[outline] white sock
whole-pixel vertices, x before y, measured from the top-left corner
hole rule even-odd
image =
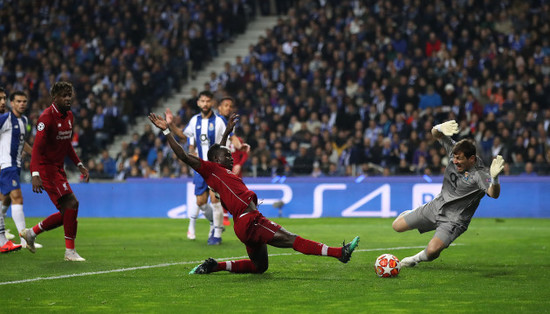
[[[422,251],[413,256],[412,255],[412,259],[416,262],[428,261],[429,260],[427,254],[425,250],[422,250]]]
[[[2,215],[0,215],[0,246],[2,246],[8,241],[6,237],[5,236],[5,231],[4,216]]]
[[[12,217],[15,223],[16,227],[19,233],[20,232],[26,228],[25,218],[23,210],[23,204],[12,204]]]
[[[214,227],[213,223],[210,223],[210,227],[208,235],[209,235],[210,238],[210,234],[211,236],[213,229],[214,231]]]
[[[196,222],[196,218],[190,218],[188,229],[188,232],[194,234],[195,234],[195,228]]]
[[[213,203],[211,204],[213,209],[213,215],[214,233],[214,237],[219,238],[221,238],[223,230],[223,208],[220,202],[216,202],[218,203]]]
[[[198,216],[199,207],[193,206],[188,211],[188,216],[190,220],[189,223],[188,232],[195,234],[195,230],[196,220]]]
[[[210,203],[207,203],[200,206],[199,207],[200,210],[204,212],[203,213],[206,219],[210,221],[210,229],[208,233],[208,238],[210,238],[212,233],[212,229],[214,228],[213,221],[213,214],[214,210]]]

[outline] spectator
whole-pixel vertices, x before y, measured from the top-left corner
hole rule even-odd
[[[535,170],[534,166],[532,162],[527,162],[526,164],[525,162],[524,170],[520,175],[520,176],[529,177],[537,176],[537,174],[535,171]]]
[[[116,163],[114,159],[110,156],[108,150],[103,150],[102,153],[101,162],[103,173],[104,173],[106,178],[110,178],[111,179],[115,177],[117,171],[116,167]]]
[[[292,170],[294,174],[301,175],[311,175],[313,168],[313,159],[308,154],[308,149],[310,145],[303,143],[299,145],[299,154],[294,161]]]
[[[428,85],[426,94],[422,94],[420,97],[419,108],[423,110],[427,109],[428,108],[433,108],[440,107],[442,104],[442,100],[440,95],[436,92],[435,91],[433,85]]]
[[[498,128],[504,149],[520,135],[526,142],[536,133],[536,152],[545,156],[548,150],[538,127],[548,109],[550,78],[547,40],[541,27],[533,28],[531,41],[512,28],[504,32],[511,25],[529,25],[526,16],[543,21],[543,4],[536,2],[525,4],[531,15],[523,14],[509,4],[503,3],[494,23],[482,2],[461,2],[452,6],[444,3],[438,5],[436,20],[432,4],[416,3],[414,18],[391,2],[383,11],[394,12],[392,29],[376,28],[376,24],[385,25],[386,15],[380,14],[375,4],[363,3],[321,7],[313,0],[300,0],[279,5],[282,9],[293,3],[290,15],[281,17],[275,27],[249,48],[249,53],[224,66],[223,73],[216,78],[220,95],[230,94],[240,101],[241,127],[245,141],[255,148],[257,139],[265,138],[268,151],[274,151],[274,141],[283,137],[284,154],[291,165],[292,156],[286,155],[294,135],[285,134],[285,129],[302,126],[296,122],[306,122],[313,139],[315,134],[314,113],[318,114],[321,134],[328,130],[329,141],[337,144],[331,150],[341,152],[348,138],[356,132],[354,120],[363,120],[362,133],[366,134],[372,120],[379,123],[382,113],[388,115],[382,132],[394,141],[394,125],[399,133],[397,141],[408,140],[407,164],[412,164],[418,140],[426,139],[426,121],[456,119],[461,127],[460,138],[476,136],[481,140],[487,128],[495,133],[501,121],[506,129]],[[44,46],[32,36],[33,28],[24,27],[22,18],[14,23],[30,51],[19,55],[30,63],[21,63],[18,54],[5,53],[1,81],[27,89],[31,95],[29,120],[49,104],[45,101],[51,78],[68,77],[75,81],[77,99],[74,108],[81,132],[74,143],[82,141],[82,121],[90,123],[99,103],[104,107],[104,128],[108,135],[125,131],[110,129],[110,107],[124,123],[133,123],[134,119],[185,81],[187,65],[191,63],[194,74],[215,55],[220,43],[234,35],[238,26],[228,18],[238,11],[243,1],[213,2],[209,0],[200,3],[188,2],[178,8],[184,13],[174,15],[171,7],[155,10],[163,4],[152,4],[146,14],[131,18],[129,13],[113,13],[114,18],[131,20],[117,32],[115,26],[99,22],[99,31],[91,30],[87,24],[71,28],[71,34],[78,42],[73,51]],[[72,9],[73,3],[64,1],[58,9],[75,13],[74,20],[90,20],[94,5],[83,11]],[[380,145],[375,145],[379,133],[370,133],[372,146],[368,150],[369,161],[380,161]],[[53,27],[68,29],[68,21],[42,26],[52,32],[52,42],[63,40]],[[16,46],[9,35],[14,27],[10,24],[0,31],[7,48]],[[196,108],[192,103],[182,111],[180,124],[186,124],[186,117],[192,116],[187,108]],[[492,29],[468,27],[476,16],[480,25],[496,25]],[[0,12],[0,18],[16,15],[12,7]],[[355,12],[353,18],[342,19],[339,12]],[[132,12],[129,4],[122,4],[121,12]],[[78,66],[73,67],[65,60],[71,60],[73,54]],[[149,138],[147,149],[141,148],[146,155],[153,143]],[[158,87],[159,77],[166,77],[165,83]],[[453,86],[453,92],[449,95],[445,86]],[[348,162],[356,162],[349,150]],[[288,123],[294,114],[298,121]],[[473,12],[462,15],[455,12]]]

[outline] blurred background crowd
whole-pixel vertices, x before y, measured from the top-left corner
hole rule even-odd
[[[47,91],[53,82],[66,79],[75,85],[76,97],[73,106],[75,121],[73,144],[89,168],[92,178],[121,180],[137,177],[160,178],[191,177],[191,170],[175,158],[161,133],[147,125],[143,131],[134,129],[135,118],[152,111],[162,112],[159,106],[189,81],[236,36],[246,31],[248,22],[266,15],[279,14],[278,23],[249,48],[248,54],[238,57],[204,83],[204,89],[212,91],[218,99],[229,95],[236,99],[236,111],[242,116],[235,133],[252,147],[242,171],[244,176],[265,177],[283,176],[440,175],[451,159],[431,135],[432,125],[453,119],[460,124],[460,133],[453,139],[472,138],[478,145],[478,154],[488,164],[498,153],[506,159],[505,175],[550,175],[550,6],[546,1],[440,0],[433,1],[407,0],[395,1],[277,0],[273,9],[260,0],[132,1],[61,1],[0,1],[0,85],[8,91],[23,90],[29,94],[28,116],[34,129],[39,114],[52,103]],[[194,90],[189,99],[183,99],[175,121],[182,128],[198,110],[196,103],[199,90]],[[121,144],[119,155],[110,156],[106,148],[115,134],[132,133],[132,141]]]

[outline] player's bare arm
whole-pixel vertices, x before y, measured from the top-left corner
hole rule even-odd
[[[198,152],[197,154],[196,146],[194,145],[189,145],[189,154],[194,155],[192,156],[197,156],[198,158]]]
[[[248,153],[250,150],[250,145],[246,143],[242,143],[236,135],[234,135],[230,137],[230,139],[236,150],[238,150],[243,151]]]
[[[166,120],[159,116],[153,113],[151,113],[148,117],[153,124],[158,128],[163,131],[163,132],[167,137],[168,142],[170,146],[178,158],[196,170],[200,167],[200,160],[196,157],[185,152],[183,148],[175,139],[172,134],[170,129],[168,128],[168,124]]]
[[[38,193],[42,193],[42,192],[44,189],[42,182],[42,181],[39,175],[33,175],[32,178],[31,183],[32,181],[32,188],[33,192]]]
[[[23,147],[23,151],[28,154],[31,155],[32,151],[32,146],[31,146],[26,142],[25,142]]]
[[[229,135],[232,131],[235,126],[237,121],[238,121],[238,116],[237,114],[233,114],[229,117],[227,125],[221,140],[220,145],[222,145],[227,142],[227,139]]]
[[[186,137],[183,132],[183,130],[177,127],[174,123],[174,116],[171,110],[172,109],[166,108],[165,113],[167,125],[171,132],[173,133],[181,139],[185,141]]]
[[[78,166],[79,170],[82,175],[85,182],[89,182],[89,172],[87,168],[82,164],[84,163],[79,163]]]

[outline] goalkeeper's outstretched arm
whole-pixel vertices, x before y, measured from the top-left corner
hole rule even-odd
[[[499,175],[502,171],[504,168],[504,160],[502,156],[501,155],[497,155],[495,159],[493,159],[493,160],[490,167],[490,173],[492,182],[487,191],[487,195],[488,195],[493,198],[497,199],[498,198],[500,194],[500,190]]]
[[[434,138],[439,139],[443,137],[444,135],[447,136],[451,136],[458,133],[459,131],[458,125],[456,121],[455,120],[451,120],[434,126],[431,131]]]

